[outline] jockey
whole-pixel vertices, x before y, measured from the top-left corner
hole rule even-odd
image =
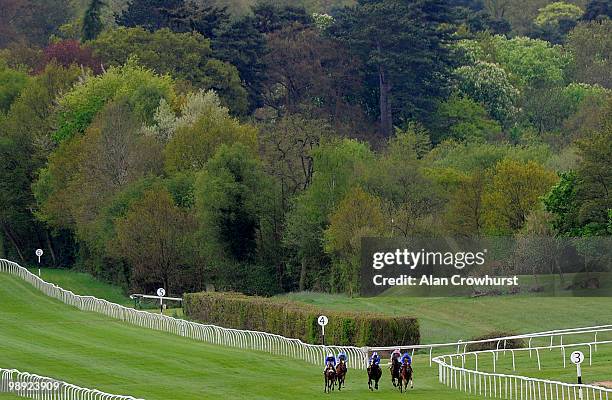
[[[370,360],[370,364],[373,365],[377,365],[377,367],[380,363],[381,359],[377,352],[374,352],[371,357]]]
[[[412,360],[410,354],[407,352],[402,355],[401,360],[402,364],[407,363],[409,365],[411,365]]]
[[[390,357],[391,366],[392,364],[393,366],[393,360],[395,359],[399,359],[401,356],[401,350],[398,348],[393,351]]]
[[[341,351],[340,353],[339,351],[337,358],[338,362],[344,362],[344,363],[346,367],[347,361],[347,356],[345,352]]]
[[[336,364],[336,359],[333,353],[329,353],[327,357],[325,359],[325,364],[324,373],[330,366],[335,368]]]

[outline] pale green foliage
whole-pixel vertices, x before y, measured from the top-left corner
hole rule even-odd
[[[532,86],[552,84],[562,84],[566,76],[566,70],[572,61],[572,54],[566,51],[560,45],[553,45],[546,41],[527,37],[516,37],[509,39],[502,35],[483,35],[477,40],[465,40],[461,42],[461,47],[466,50],[469,58],[484,61],[492,62],[499,65],[510,74],[510,81],[521,86],[528,85]]]
[[[331,26],[334,22],[334,18],[328,14],[324,13],[313,13],[312,16],[315,25],[319,30],[324,31]]]
[[[173,134],[165,149],[165,163],[167,171],[172,172],[202,169],[208,160],[215,152],[220,145],[225,144],[229,145],[238,142],[243,144],[252,151],[256,153],[257,135],[257,129],[250,125],[241,123],[230,115],[228,109],[222,106],[218,96],[212,91],[201,91],[194,94],[189,94],[181,110],[181,115],[175,121]]]
[[[197,92],[187,94],[185,103],[181,108],[181,114],[176,123],[176,128],[192,126],[200,117],[205,116],[210,120],[212,124],[217,124],[229,118],[229,109],[221,105],[220,99],[216,92],[212,90],[205,91],[201,90]]]
[[[520,81],[525,84],[533,85],[540,84],[555,84],[562,83],[565,78],[565,70],[571,62],[571,54],[565,52],[561,46],[556,45],[552,45],[547,41],[525,37],[519,37],[508,39],[503,36],[498,35],[493,38],[497,55],[498,62],[508,70]]]
[[[551,3],[539,9],[539,13],[535,19],[535,24],[539,26],[554,25],[558,25],[560,20],[577,20],[583,15],[583,10],[578,6],[560,1]]]
[[[484,105],[488,112],[493,118],[502,123],[506,123],[513,117],[517,110],[515,106],[520,92],[512,84],[507,72],[497,64],[483,61],[477,61],[472,65],[462,66],[455,71],[460,80],[459,89],[471,98]]]
[[[166,143],[174,134],[176,122],[176,117],[170,106],[165,99],[162,98],[158,107],[155,112],[153,119],[155,124],[150,126],[143,126],[143,134],[155,137],[163,143]]]
[[[230,118],[229,111],[227,107],[222,106],[218,95],[213,90],[201,91],[187,93],[180,108],[180,115],[176,115],[166,100],[162,98],[153,118],[154,125],[142,127],[144,132],[157,138],[164,143],[168,142],[174,135],[175,131],[180,128],[188,127],[192,127],[200,118],[205,117],[214,125],[218,125]]]

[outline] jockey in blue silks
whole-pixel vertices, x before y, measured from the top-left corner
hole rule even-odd
[[[324,372],[327,370],[330,365],[335,368],[336,364],[336,359],[333,353],[329,353],[327,357],[325,359],[325,365]]]
[[[340,353],[339,351],[337,358],[338,362],[343,361],[346,367],[347,365],[347,356],[345,352],[341,351]],[[348,367],[347,368],[348,370]]]
[[[407,352],[402,355],[401,360],[402,364],[407,363],[409,365],[411,365],[412,360],[410,354]]]
[[[371,357],[370,360],[370,364],[373,365],[379,365],[381,360],[381,359],[377,352],[374,352]]]

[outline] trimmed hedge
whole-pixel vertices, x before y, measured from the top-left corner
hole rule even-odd
[[[410,317],[395,317],[369,313],[325,311],[309,305],[300,303],[245,295],[234,293],[201,292],[185,294],[183,304],[185,314],[189,319],[228,328],[262,331],[281,335],[290,338],[298,338],[307,343],[320,344],[320,328],[317,323],[318,316],[325,313],[329,318],[329,322],[325,329],[326,335],[326,343],[335,345],[380,346],[418,344],[420,339],[419,325],[417,319]]]

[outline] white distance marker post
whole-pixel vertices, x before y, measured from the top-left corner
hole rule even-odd
[[[44,253],[42,249],[37,249],[35,252],[35,253],[38,258],[38,262],[40,265],[41,259],[41,257]],[[38,271],[39,278],[41,275],[41,270],[39,266]]]
[[[578,384],[582,384],[582,376],[581,365],[584,360],[584,354],[580,351],[575,351],[571,353],[570,358],[571,362],[575,364],[577,369],[577,380]],[[579,388],[579,398],[583,400],[583,393],[582,388]]]
[[[157,289],[157,294],[160,298],[160,313],[163,314],[163,297],[164,297],[166,293],[164,288],[161,288]]]
[[[320,315],[322,316],[319,316],[317,321],[320,326],[321,326],[322,330],[322,344],[325,345],[325,327],[328,323],[329,321],[327,316],[323,315]]]

